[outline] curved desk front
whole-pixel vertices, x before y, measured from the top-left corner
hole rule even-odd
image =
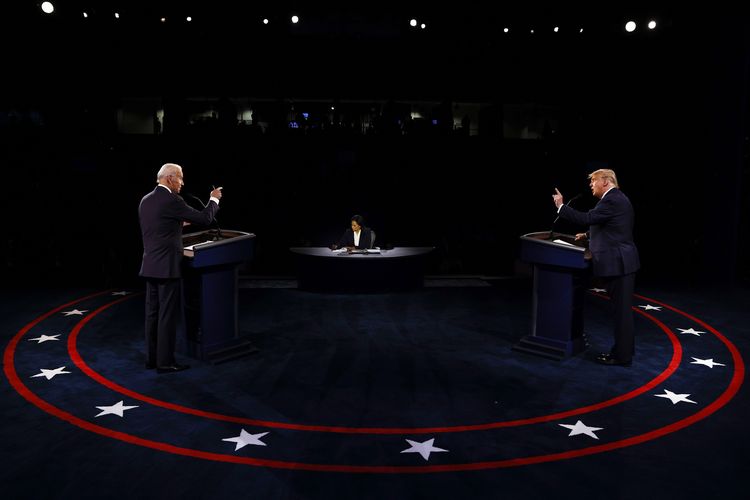
[[[397,247],[389,250],[371,251],[364,253],[335,252],[326,247],[293,247],[289,250],[297,256],[298,289],[313,291],[378,291],[415,289],[423,287],[425,258],[435,247]]]

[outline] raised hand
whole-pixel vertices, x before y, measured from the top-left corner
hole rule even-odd
[[[555,188],[556,194],[552,195],[555,205],[558,209],[563,203],[563,196],[558,189],[559,188]]]

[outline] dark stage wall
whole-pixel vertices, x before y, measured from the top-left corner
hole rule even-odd
[[[465,36],[416,40],[395,34],[361,37],[276,33],[268,45],[254,33],[251,47],[227,44],[230,34],[212,38],[172,32],[176,39],[149,38],[150,30],[129,38],[125,28],[78,31],[78,36],[55,38],[64,31],[58,25],[29,38],[19,30],[3,32],[3,42],[21,44],[8,61],[15,74],[0,104],[1,112],[39,113],[45,126],[3,121],[0,133],[5,230],[2,240],[2,272],[12,282],[60,282],[119,283],[136,279],[141,251],[136,209],[141,196],[153,187],[156,170],[167,160],[184,165],[188,191],[205,199],[213,183],[226,187],[219,220],[222,227],[256,232],[258,254],[244,273],[272,275],[294,273],[289,246],[329,244],[340,236],[354,212],[365,215],[382,245],[436,245],[429,272],[503,275],[515,272],[519,234],[550,228],[554,215],[551,194],[556,186],[569,197],[587,192],[588,161],[608,160],[637,209],[636,236],[644,265],[642,276],[680,280],[739,280],[750,276],[748,232],[748,43],[746,23],[729,15],[699,32],[699,16],[675,17],[660,35],[626,38],[600,32],[594,39],[556,42],[548,36],[511,42]],[[214,130],[175,126],[174,104],[193,96],[246,96],[287,101],[294,98],[476,102],[486,108],[476,137],[439,129],[401,135],[362,135],[335,131],[306,135],[280,128],[261,135],[234,128]],[[520,102],[554,108],[560,124],[554,135],[533,141],[502,137],[503,110]],[[151,96],[167,103],[163,136],[118,134],[115,117],[125,98]],[[585,210],[595,202],[584,195],[575,206]],[[579,230],[561,223],[556,230]]]

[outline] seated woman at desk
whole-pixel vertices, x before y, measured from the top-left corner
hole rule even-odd
[[[360,215],[355,215],[351,217],[351,228],[346,230],[340,239],[337,245],[335,244],[330,247],[333,249],[339,248],[358,249],[369,249],[372,245],[372,233],[370,228],[364,227],[364,218]]]

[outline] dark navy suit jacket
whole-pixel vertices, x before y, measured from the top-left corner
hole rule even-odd
[[[363,249],[369,249],[372,244],[371,236],[371,232],[369,228],[363,227],[361,230],[359,244],[356,248]],[[339,247],[343,247],[354,246],[354,235],[352,230],[348,229],[342,236],[338,244]]]
[[[216,202],[210,201],[205,209],[201,211],[196,210],[186,204],[180,196],[163,187],[157,186],[152,192],[143,197],[139,206],[139,217],[144,249],[141,269],[139,274],[144,277],[155,278],[181,278],[181,261],[183,256],[182,233],[182,222],[186,221],[207,226],[211,223],[219,207]]]
[[[564,205],[560,208],[559,216],[578,225],[590,227],[589,246],[592,255],[593,271],[594,275],[603,277],[618,276],[633,273],[640,268],[639,254],[633,239],[634,211],[630,200],[618,188],[613,188],[601,199],[593,209],[587,212],[581,212]]]

